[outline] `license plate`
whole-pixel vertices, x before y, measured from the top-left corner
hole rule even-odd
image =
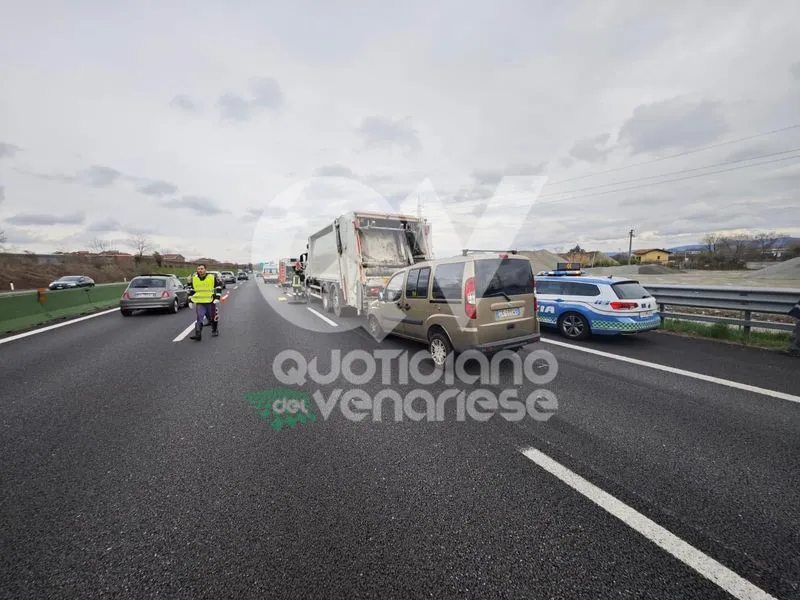
[[[640,313],[640,317],[644,318],[648,318],[653,316],[655,313],[655,311],[647,311]]]
[[[508,309],[504,309],[495,311],[496,319],[500,320],[501,319],[517,317],[521,316],[521,308],[510,308]]]
[[[155,293],[143,292],[145,293],[140,293],[139,292],[138,297],[156,297],[157,294]]]

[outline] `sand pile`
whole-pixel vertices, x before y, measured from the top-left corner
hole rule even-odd
[[[539,250],[535,251],[522,251],[518,254],[523,255],[530,259],[534,273],[541,271],[556,269],[558,262],[567,262],[558,255],[546,250]]]
[[[796,257],[758,270],[748,274],[748,279],[753,279],[800,280],[800,257]]]

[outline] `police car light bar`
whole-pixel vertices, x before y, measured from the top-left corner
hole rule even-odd
[[[584,272],[580,270],[553,270],[549,271],[542,271],[537,274],[537,276],[580,276],[584,275]]]

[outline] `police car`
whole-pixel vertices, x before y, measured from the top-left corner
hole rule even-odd
[[[541,326],[557,328],[561,335],[571,340],[581,340],[593,335],[615,335],[639,333],[660,328],[660,319],[656,299],[635,280],[619,277],[586,276],[579,268],[562,268],[560,264],[558,270],[541,272],[536,275],[535,290],[538,307],[538,316]]]

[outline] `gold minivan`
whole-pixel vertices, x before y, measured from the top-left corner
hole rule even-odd
[[[540,340],[540,332],[534,288],[534,274],[529,258],[511,252],[487,253],[420,262],[397,271],[390,278],[376,300],[370,304],[367,315],[369,329],[374,339],[382,339],[388,334],[428,344],[430,354],[437,366],[443,366],[450,354],[473,350],[488,352],[518,348]]]

